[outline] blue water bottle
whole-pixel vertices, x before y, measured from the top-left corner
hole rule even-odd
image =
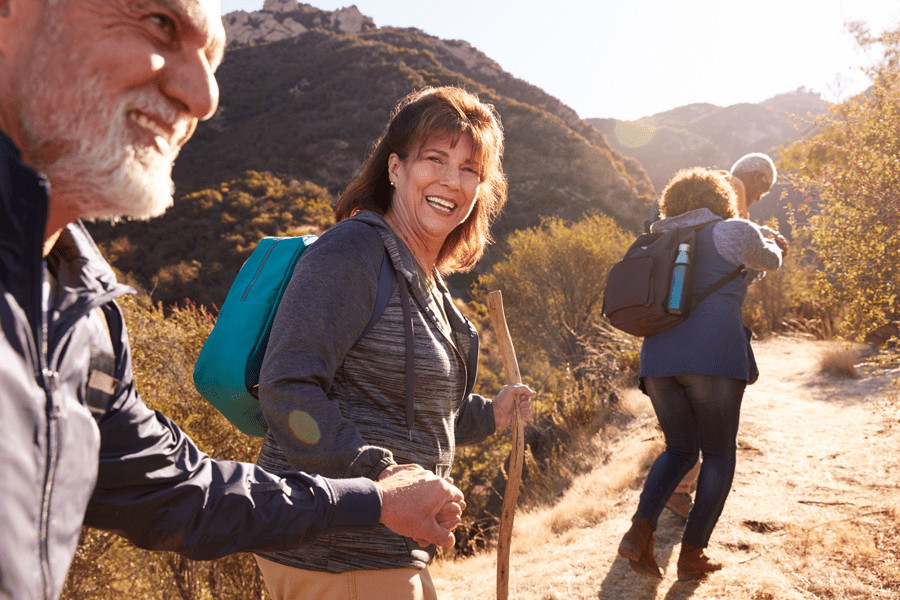
[[[666,308],[668,313],[679,315],[690,310],[690,295],[692,291],[692,284],[690,258],[690,244],[680,244],[678,248],[678,252],[672,272],[670,292],[669,298]]]

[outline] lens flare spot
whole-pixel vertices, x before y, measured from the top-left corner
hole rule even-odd
[[[296,437],[302,442],[309,445],[317,444],[321,438],[321,432],[315,420],[306,411],[294,410],[289,416],[289,424]]]
[[[652,119],[643,119],[638,121],[616,121],[615,128],[615,135],[621,145],[631,148],[637,148],[645,145],[651,142],[655,135],[657,129],[655,124]]]

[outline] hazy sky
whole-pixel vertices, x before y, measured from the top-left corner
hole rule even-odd
[[[378,26],[415,27],[443,39],[463,39],[498,63],[505,71],[536,86],[573,108],[582,118],[605,117],[632,120],[691,103],[708,102],[722,107],[742,102],[758,102],[805,85],[831,101],[865,89],[867,83],[858,70],[872,61],[856,47],[843,25],[846,20],[865,20],[877,32],[900,25],[900,3],[895,0],[757,0],[742,3],[717,0],[469,0],[312,0],[306,3],[328,11],[354,4]],[[260,11],[264,0],[222,0],[223,14],[235,10]],[[843,87],[837,96],[835,83],[840,79]]]

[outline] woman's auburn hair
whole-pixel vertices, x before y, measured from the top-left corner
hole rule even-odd
[[[388,168],[390,154],[396,154],[403,161],[419,151],[424,143],[436,134],[449,136],[454,147],[462,135],[469,135],[473,145],[473,161],[477,166],[481,182],[476,200],[469,217],[448,235],[439,253],[436,268],[443,274],[470,270],[481,257],[487,244],[491,241],[490,225],[500,212],[507,199],[507,182],[501,165],[504,146],[502,126],[493,106],[481,102],[476,95],[457,87],[447,86],[419,90],[408,95],[398,103],[384,132],[375,142],[360,174],[342,193],[336,207],[336,220],[341,221],[361,210],[370,210],[385,216],[390,211],[392,194]]]
[[[720,172],[700,167],[678,170],[665,188],[659,200],[659,212],[661,217],[673,217],[696,209],[707,208],[716,215],[724,219],[737,218],[739,214],[737,194],[727,178]]]

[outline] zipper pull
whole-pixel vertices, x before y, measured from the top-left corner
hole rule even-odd
[[[48,395],[51,403],[49,413],[51,417],[56,418],[59,414],[59,403],[57,403],[59,383],[59,373],[48,368],[43,368],[43,375],[45,382],[45,389],[47,389],[49,393]]]

